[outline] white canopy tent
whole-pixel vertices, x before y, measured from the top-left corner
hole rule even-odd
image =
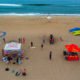
[[[3,56],[6,56],[7,58],[10,57],[10,58],[14,60],[19,59],[18,65],[19,64],[21,64],[21,60],[20,60],[23,54],[23,52],[21,48],[21,43],[15,42],[8,42],[10,43],[6,43],[4,49]],[[7,56],[8,56],[8,57],[7,57]]]
[[[6,43],[5,47],[4,48],[5,51],[11,50],[9,51],[13,50],[11,51],[16,51],[21,50],[21,43],[13,42],[9,42],[11,43]]]

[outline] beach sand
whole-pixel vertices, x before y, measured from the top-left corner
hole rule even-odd
[[[80,46],[80,36],[74,36],[69,32],[69,28],[70,29],[77,26],[80,27],[80,17],[76,17],[64,16],[53,16],[49,22],[45,16],[39,17],[36,16],[32,17],[20,17],[12,16],[14,17],[7,16],[9,17],[3,16],[1,17],[0,18],[0,31],[4,31],[7,32],[6,39],[7,41],[12,40],[18,40],[19,37],[25,37],[26,39],[26,44],[25,44],[21,47],[23,48],[25,52],[24,51],[25,56],[29,57],[29,60],[23,60],[21,65],[16,65],[18,64],[12,65],[14,64],[8,64],[10,65],[3,63],[5,62],[0,61],[0,80],[80,80],[80,61],[75,61],[69,62],[65,60],[64,59],[63,54],[63,50],[65,50],[65,46],[66,44],[70,44],[72,43],[76,44]],[[27,72],[27,76],[23,77],[24,76],[20,76],[16,77],[14,72],[13,74],[12,71],[13,70],[18,71],[18,70],[26,68]],[[53,34],[55,39],[55,43],[52,45],[49,44],[49,35],[52,34]],[[46,41],[43,49],[41,49],[42,40],[45,35]],[[34,43],[35,48],[30,48],[30,42],[33,41]],[[49,52],[52,51],[52,59],[50,62],[49,57]],[[5,69],[7,67],[11,68],[10,69],[10,71],[6,72]],[[0,48],[0,49],[3,48],[4,44],[3,41]],[[62,37],[63,41],[60,41],[59,37]]]

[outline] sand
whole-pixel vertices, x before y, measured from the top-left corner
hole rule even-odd
[[[68,44],[73,43],[79,45],[80,45],[80,37],[78,36],[73,36],[70,32],[69,34],[69,29],[70,29],[76,26],[80,27],[80,17],[74,17],[66,16],[68,17],[62,16],[53,16],[50,21],[45,17],[44,16],[40,17],[15,17],[17,16],[9,17],[11,16],[5,17],[7,16],[3,17],[4,16],[0,17],[0,31],[4,31],[7,32],[6,39],[7,41],[12,40],[18,40],[19,37],[25,37],[26,39],[26,44],[24,44],[22,48],[23,48],[25,52],[25,56],[29,57],[29,60],[26,60],[24,59],[22,64],[20,65],[14,64],[16,65],[10,64],[5,64],[4,62],[0,61],[0,79],[3,80],[80,80],[80,61],[77,61],[69,62],[65,60],[64,61],[63,52],[64,48],[65,50],[65,45]],[[14,73],[12,73],[13,68],[15,71],[26,68],[27,72],[27,76],[23,77],[24,76],[20,76],[16,77]],[[49,42],[49,35],[52,34],[53,34],[55,39],[55,43],[54,45],[50,45]],[[42,40],[45,35],[46,41],[43,49],[41,49]],[[31,40],[32,42],[33,40],[35,48],[29,48]],[[52,51],[52,59],[50,62],[49,57],[49,52]],[[6,72],[5,69],[7,67],[11,68],[10,69],[10,71]],[[0,49],[4,47],[4,43],[2,42]],[[62,37],[63,41],[60,41],[59,37]]]

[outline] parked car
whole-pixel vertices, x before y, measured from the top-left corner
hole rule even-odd
[[[54,44],[54,38],[52,34],[50,34],[50,36],[49,40],[50,44]]]

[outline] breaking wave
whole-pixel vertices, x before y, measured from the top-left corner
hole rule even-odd
[[[21,7],[23,5],[19,4],[0,4],[0,6],[7,6],[10,7],[8,6],[13,7]]]

